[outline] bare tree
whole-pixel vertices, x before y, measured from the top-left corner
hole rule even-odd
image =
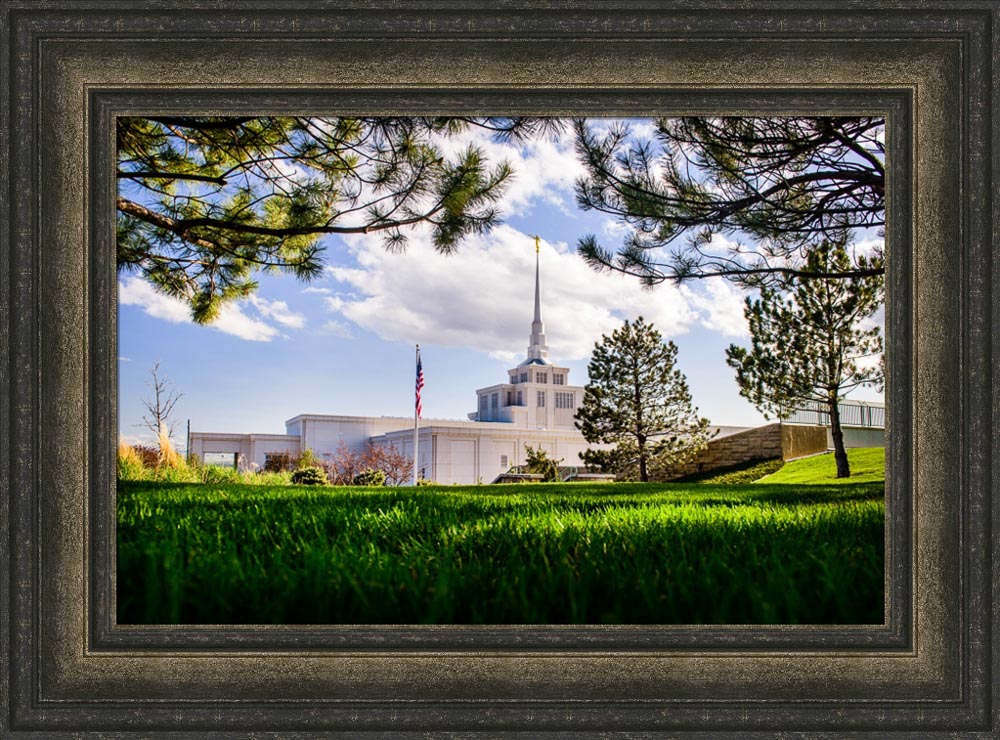
[[[352,450],[341,440],[331,460],[325,461],[323,466],[331,483],[335,485],[353,485],[356,477],[366,470],[377,470],[384,472],[386,485],[397,486],[412,478],[412,460],[395,448],[378,446],[369,444],[362,450]]]
[[[142,417],[143,425],[157,435],[165,427],[169,437],[173,435],[176,423],[171,419],[177,402],[183,397],[183,393],[177,393],[174,389],[172,381],[160,374],[160,363],[158,359],[150,370],[151,379],[147,384],[152,390],[152,398],[147,398],[142,401],[147,413]]]
[[[369,444],[364,453],[364,466],[369,469],[382,471],[386,476],[386,485],[393,486],[398,486],[412,479],[413,467],[413,460],[392,446],[377,446]]]

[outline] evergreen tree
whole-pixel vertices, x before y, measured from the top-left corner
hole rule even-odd
[[[579,251],[596,269],[611,269],[637,276],[647,285],[673,280],[719,276],[753,287],[780,277],[809,276],[798,267],[810,245],[823,239],[840,241],[857,229],[883,228],[885,219],[884,119],[875,117],[767,118],[734,117],[720,118],[687,117],[659,119],[653,138],[636,137],[626,124],[599,135],[584,119],[574,122],[577,150],[588,174],[576,184],[580,207],[611,215],[629,228],[625,242],[615,251],[602,247],[593,234],[579,239]],[[838,268],[835,277],[871,276],[885,272],[881,254],[863,265],[847,263]],[[714,235],[750,237],[754,243],[722,247]]]
[[[559,466],[564,460],[555,460],[549,457],[547,452],[540,446],[536,449],[526,444],[525,448],[526,462],[525,467],[529,473],[542,475],[545,482],[560,482]]]
[[[684,375],[675,367],[678,347],[672,342],[664,342],[660,332],[640,317],[633,323],[628,322],[596,344],[588,369],[589,381],[585,388],[583,402],[576,414],[576,425],[588,442],[615,444],[618,451],[635,461],[639,481],[649,481],[652,461],[662,465],[683,462],[705,446],[710,437],[708,419],[698,417]]]
[[[830,416],[838,478],[849,477],[850,469],[844,445],[838,405],[847,391],[862,385],[881,386],[884,365],[876,360],[883,350],[880,326],[862,327],[883,306],[883,279],[875,275],[848,279],[789,279],[784,282],[787,293],[777,288],[761,287],[759,299],[746,298],[744,313],[749,323],[752,345],[750,350],[734,345],[727,348],[727,362],[736,372],[741,394],[753,403],[765,414],[784,418],[807,402],[819,403]],[[824,241],[808,252],[804,269],[814,273],[828,273],[847,269],[852,260],[844,244]],[[862,257],[857,260],[863,266],[868,262]]]
[[[430,229],[434,245],[442,252],[451,251],[466,235],[487,231],[499,221],[496,203],[513,171],[506,162],[488,164],[482,151],[473,146],[450,156],[441,145],[444,138],[473,126],[487,129],[498,139],[517,139],[559,129],[558,120],[518,118],[356,118],[155,116],[148,118],[120,118],[117,127],[117,251],[119,271],[138,273],[162,292],[189,302],[195,321],[211,322],[225,301],[246,297],[256,289],[255,274],[260,271],[280,271],[308,281],[322,271],[320,238],[329,234],[379,234],[388,249],[404,248],[408,231],[421,226]]]

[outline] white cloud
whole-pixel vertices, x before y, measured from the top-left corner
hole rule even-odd
[[[305,317],[301,314],[291,311],[285,301],[277,300],[269,301],[253,294],[248,300],[258,311],[263,317],[271,319],[288,328],[299,329],[305,327]]]
[[[148,315],[174,323],[193,323],[190,316],[190,309],[186,303],[176,298],[159,293],[154,287],[140,277],[126,277],[119,282],[119,302],[123,305],[131,305],[139,307]],[[271,325],[247,315],[240,304],[228,303],[223,306],[216,320],[209,324],[210,328],[250,341],[269,341],[279,335],[279,331]]]
[[[441,149],[451,157],[473,145],[483,151],[492,166],[505,160],[511,164],[514,174],[507,184],[502,202],[502,211],[505,216],[522,214],[538,203],[554,206],[565,212],[569,211],[574,198],[573,189],[575,181],[586,173],[574,151],[574,137],[569,133],[556,137],[539,137],[520,144],[494,142],[487,131],[473,128],[441,141]]]
[[[355,338],[350,329],[344,322],[334,319],[330,319],[323,324],[319,330],[319,334],[328,335],[349,339]]]
[[[324,298],[324,302],[330,311],[335,312],[340,312],[344,305],[344,299],[339,296],[329,296]],[[334,275],[338,268],[330,267],[325,269],[328,274]]]
[[[692,306],[701,311],[699,322],[702,326],[725,336],[740,337],[749,337],[749,327],[744,315],[744,305],[745,293],[731,283],[720,277],[713,277],[698,281],[697,286],[685,285],[682,289]]]
[[[190,309],[183,301],[158,292],[148,282],[138,277],[126,277],[119,282],[119,303],[123,305],[135,305],[141,307],[147,315],[174,323],[190,323]]]
[[[281,334],[278,330],[262,321],[247,316],[238,305],[230,303],[222,307],[216,320],[209,325],[210,327],[249,341],[270,341]]]
[[[568,213],[574,210],[574,184],[577,178],[584,174],[584,168],[577,160],[574,148],[574,138],[570,132],[554,137],[538,137],[522,143],[498,142],[492,139],[490,132],[476,127],[449,136],[434,137],[434,143],[448,160],[455,160],[472,145],[481,151],[489,168],[493,169],[503,161],[509,162],[515,172],[507,181],[499,207],[503,218],[520,215],[537,205],[544,204]],[[381,198],[386,193],[376,193],[368,185],[361,187],[357,195],[362,203]],[[433,193],[410,199],[407,204],[414,208],[429,207],[433,202]],[[366,221],[365,211],[342,217],[343,225],[358,226]],[[414,230],[405,230],[408,237],[427,228],[423,226]],[[308,288],[301,292],[321,293],[323,288]]]
[[[508,226],[497,227],[488,235],[470,237],[458,252],[448,256],[436,254],[426,237],[415,235],[404,254],[388,254],[375,238],[353,237],[345,240],[358,262],[357,268],[327,267],[328,275],[350,290],[324,299],[333,319],[350,321],[386,340],[468,347],[509,362],[524,356],[529,338],[533,307],[535,261],[532,238]],[[552,359],[558,362],[585,359],[591,355],[594,342],[626,320],[641,315],[656,325],[666,337],[683,334],[702,320],[701,312],[689,294],[667,283],[652,290],[642,290],[635,278],[594,272],[566,245],[542,242],[541,261],[542,312]],[[721,315],[714,322],[724,325]]]
[[[656,141],[659,131],[656,120],[641,119],[637,120],[634,119],[627,122],[631,138],[636,141]]]
[[[619,219],[608,218],[603,221],[601,228],[602,234],[615,241],[608,247],[617,248],[619,244],[631,231],[631,227]]]
[[[303,294],[313,294],[328,295],[333,292],[329,288],[317,287],[307,287],[300,292]]]
[[[156,435],[149,431],[143,431],[132,434],[120,433],[120,440],[131,446],[138,446],[136,445],[158,447],[158,441]]]
[[[884,254],[885,248],[885,242],[883,237],[874,236],[876,237],[865,238],[854,242],[848,247],[855,255],[869,257],[877,253]]]

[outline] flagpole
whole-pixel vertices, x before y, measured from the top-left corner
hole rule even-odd
[[[417,485],[419,473],[419,459],[418,455],[419,441],[418,431],[419,415],[419,406],[417,400],[419,393],[419,388],[415,389],[414,412],[414,425],[413,448],[414,452],[413,473],[413,482],[415,487]],[[420,362],[419,344],[417,344],[415,358],[416,360],[415,367],[419,368]]]

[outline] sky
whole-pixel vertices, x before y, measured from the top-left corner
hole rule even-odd
[[[119,432],[130,443],[150,443],[153,434],[143,427],[143,400],[151,397],[150,370],[155,363],[181,397],[175,408],[175,443],[184,449],[186,423],[199,432],[284,433],[286,420],[303,413],[412,417],[414,400],[415,344],[420,344],[425,377],[423,419],[465,419],[476,407],[475,389],[506,381],[507,371],[524,359],[532,325],[536,234],[540,236],[541,306],[551,361],[570,367],[569,384],[585,385],[587,364],[595,343],[625,322],[641,315],[678,346],[678,367],[685,373],[698,411],[716,425],[752,426],[767,422],[739,393],[733,370],[725,364],[725,350],[731,343],[749,345],[742,290],[719,278],[642,288],[636,278],[594,271],[575,253],[577,239],[592,232],[608,247],[621,243],[622,227],[608,216],[578,209],[572,187],[583,171],[573,152],[571,137],[541,139],[518,145],[494,143],[481,132],[468,132],[450,143],[456,150],[472,142],[485,150],[490,161],[508,160],[517,172],[500,205],[504,223],[486,235],[467,237],[453,255],[435,253],[426,230],[411,231],[407,249],[402,255],[386,252],[378,235],[327,236],[324,240],[326,267],[321,277],[307,284],[284,275],[260,275],[260,288],[250,299],[227,305],[213,325],[195,325],[185,304],[159,293],[136,275],[119,275]],[[853,392],[852,398],[882,400],[872,389]]]

